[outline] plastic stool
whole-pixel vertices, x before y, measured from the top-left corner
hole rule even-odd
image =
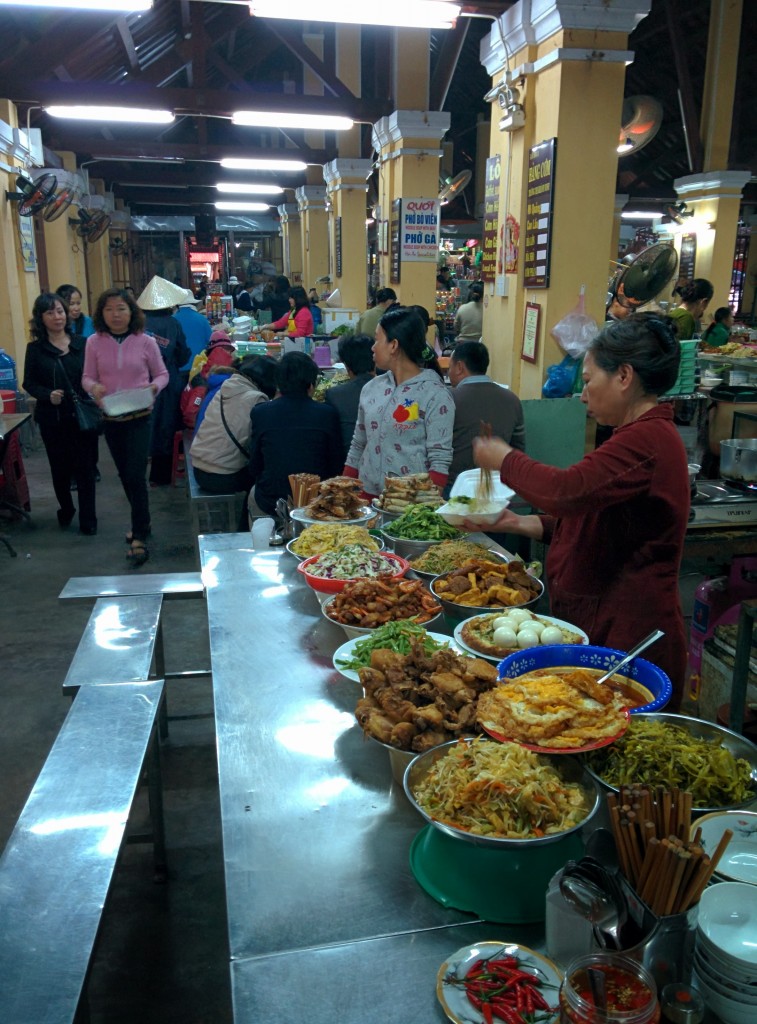
[[[177,481],[186,481],[186,463],[184,451],[183,435],[183,431],[178,431],[174,434],[171,479],[172,486],[176,485]]]

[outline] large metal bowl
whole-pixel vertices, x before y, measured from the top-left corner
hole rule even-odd
[[[559,772],[564,781],[578,783],[584,791],[589,810],[585,818],[571,828],[561,832],[545,836],[519,839],[499,838],[474,835],[447,823],[432,818],[418,803],[414,795],[414,789],[425,777],[436,761],[445,756],[451,748],[457,745],[458,740],[453,740],[423,753],[414,758],[406,769],[403,782],[406,795],[415,808],[428,823],[446,835],[476,845],[502,850],[518,848],[540,848],[563,840],[585,826],[598,811],[600,800],[600,791],[595,780],[577,758],[557,756],[537,755],[542,762],[547,762]],[[469,744],[475,740],[466,738]]]
[[[416,568],[410,563],[408,575],[411,577],[414,576],[430,584],[430,582],[442,574],[422,571]],[[503,552],[492,549],[488,549],[488,555],[492,560],[507,563],[513,559]],[[441,542],[434,542],[437,544]]]
[[[430,585],[431,592],[441,604],[446,617],[456,623],[471,617],[488,613],[502,614],[515,607],[528,607],[535,604],[541,597],[544,591],[544,585],[541,580],[534,578],[534,582],[538,585],[538,592],[532,599],[522,604],[503,606],[482,606],[466,605],[451,601],[439,594],[436,589],[438,581],[446,578],[451,573],[445,573],[434,578]]]
[[[745,758],[751,764],[751,775],[755,795],[748,800],[740,803],[710,807],[694,807],[692,812],[695,817],[721,810],[732,810],[749,807],[757,800],[757,747],[744,737],[720,725],[683,715],[664,713],[636,714],[631,721],[659,721],[681,726],[687,729],[693,737],[719,741],[737,758]],[[618,792],[618,788],[607,783],[591,766],[589,762],[591,755],[586,755],[584,759],[587,771],[597,781],[604,791]]]
[[[396,554],[408,560],[421,555],[431,547],[439,543],[438,539],[430,540],[416,540],[396,537],[392,535],[388,528],[382,528],[381,533],[388,547],[392,549]],[[461,534],[459,539],[463,539],[468,535]]]

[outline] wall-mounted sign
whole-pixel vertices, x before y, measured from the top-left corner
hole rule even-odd
[[[335,252],[335,269],[337,278],[342,276],[342,217],[336,217],[334,224]]]
[[[530,148],[527,175],[526,206],[527,217],[524,238],[524,287],[529,288],[548,288],[549,282],[552,230],[556,141],[555,137]]]
[[[524,316],[524,327],[521,357],[522,359],[532,363],[536,363],[537,359],[539,325],[541,308],[539,304],[531,303],[527,303]]]
[[[686,281],[692,281],[695,277],[695,268],[697,245],[697,237],[696,233],[688,233],[681,236],[681,243],[679,265],[679,279]]]
[[[23,267],[25,272],[34,272],[36,269],[36,254],[35,250],[33,217],[19,217],[18,219]]]
[[[400,227],[402,200],[397,199],[392,201],[392,206],[390,224],[390,240],[389,247],[390,269],[390,283],[395,284],[400,283]]]
[[[480,267],[481,279],[486,282],[494,282],[496,274],[498,234],[501,157],[498,155],[487,159],[485,175],[484,208],[482,248],[482,257]]]
[[[401,262],[416,262],[436,264],[438,258],[439,242],[439,224],[441,204],[437,198],[402,198],[400,232],[401,240]]]

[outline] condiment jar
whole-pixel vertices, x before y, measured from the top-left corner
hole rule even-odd
[[[668,1024],[700,1024],[704,1017],[705,1008],[701,995],[688,985],[671,983],[665,986],[662,991],[660,1000],[661,1004],[662,1020]]]
[[[660,1009],[656,993],[656,985],[650,973],[637,962],[621,954],[597,952],[576,958],[567,967],[559,995],[561,1024],[657,1024],[660,1020]],[[589,969],[603,973],[604,1007],[599,1006],[592,992]]]

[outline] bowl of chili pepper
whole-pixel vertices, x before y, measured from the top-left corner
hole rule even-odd
[[[535,1020],[548,1024],[557,1020],[562,975],[554,963],[524,945],[485,941],[458,950],[441,965],[437,977],[437,997],[447,1017],[457,1024],[495,1024],[501,1020],[511,1024],[528,1024]]]

